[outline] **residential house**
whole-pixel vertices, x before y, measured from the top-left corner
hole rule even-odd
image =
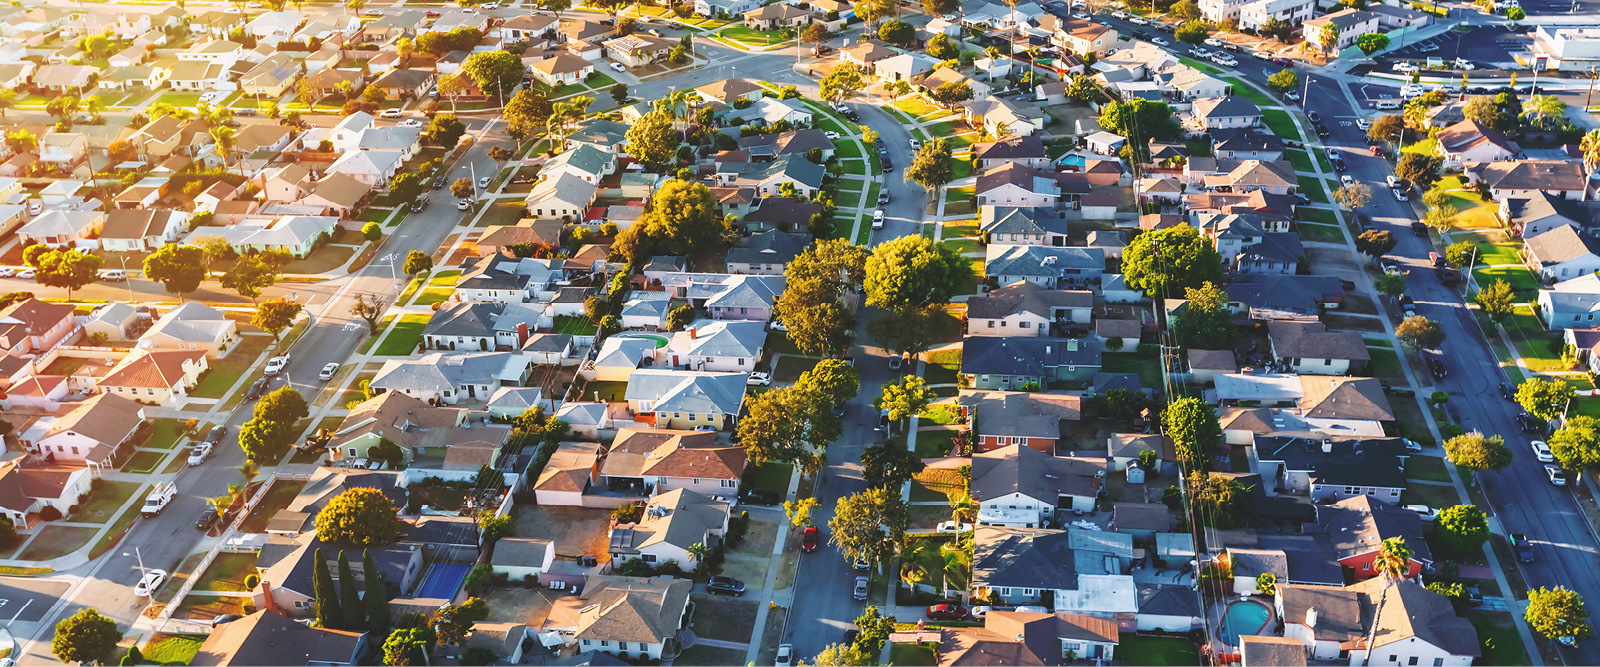
[[[803,127],[812,123],[813,113],[800,99],[781,100],[771,97],[761,97],[747,108],[728,111],[724,117],[729,120],[742,118],[747,124],[771,126],[783,121],[795,127]]]
[[[130,399],[115,394],[103,393],[82,401],[61,417],[41,417],[22,437],[24,445],[41,456],[53,457],[57,461],[82,461],[91,468],[98,468],[103,471],[113,469],[118,451],[132,440],[144,423],[145,414],[142,406]]]
[[[968,378],[969,386],[978,389],[1022,390],[1032,384],[1042,389],[1057,381],[1084,382],[1100,371],[1103,343],[1095,338],[1073,339],[1036,337],[968,336],[965,340],[961,372]]]
[[[1444,161],[1444,169],[1459,169],[1467,162],[1490,162],[1514,159],[1521,150],[1502,133],[1476,120],[1464,120],[1439,131],[1436,137],[1436,152]]]
[[[1159,89],[1174,93],[1183,101],[1191,102],[1204,98],[1220,98],[1226,96],[1231,88],[1229,84],[1198,69],[1183,65],[1177,65],[1152,74],[1151,79]]]
[[[457,302],[445,304],[432,315],[424,332],[424,348],[437,350],[486,351],[494,350],[497,344],[496,319],[508,308],[506,303],[474,303]]]
[[[1081,414],[1080,397],[1062,392],[1033,392],[961,390],[956,402],[964,411],[975,437],[974,452],[987,452],[1014,445],[1054,455],[1058,443],[1067,436],[1071,421],[1079,421]]]
[[[749,153],[752,158],[766,159],[789,154],[806,155],[813,149],[818,150],[824,163],[834,155],[834,146],[832,140],[828,139],[823,130],[811,128],[777,133],[763,134],[738,138],[739,149]]]
[[[983,525],[1014,523],[1015,516],[1026,515],[1025,528],[1043,527],[1053,523],[1057,507],[1087,511],[1093,508],[1095,495],[1099,492],[1106,466],[1104,459],[1061,457],[1017,444],[1008,444],[992,450],[975,453],[972,458],[971,496],[978,504],[978,524]]]
[[[1195,128],[1202,131],[1221,129],[1253,128],[1261,124],[1262,113],[1255,103],[1244,96],[1229,96],[1197,99],[1193,101],[1192,114],[1196,124]]]
[[[536,501],[540,506],[582,506],[584,494],[601,483],[599,468],[601,445],[597,442],[561,442],[553,453],[533,485]],[[496,545],[497,557],[500,547]]]
[[[1466,619],[1457,615],[1450,599],[1410,579],[1391,582],[1380,577],[1359,582],[1349,587],[1357,592],[1362,602],[1363,619],[1369,619],[1368,646],[1350,651],[1350,660],[1371,664],[1408,665],[1412,663],[1465,667],[1481,657],[1483,650],[1476,627]]]
[[[980,208],[979,225],[982,232],[987,233],[991,244],[1064,246],[1069,232],[1068,223],[1051,207],[1021,207],[985,205]]]
[[[280,11],[268,11],[256,14],[245,26],[245,32],[254,38],[258,44],[276,45],[295,36],[305,19],[304,15],[298,12]]]
[[[986,248],[985,275],[994,278],[995,284],[1006,285],[1025,280],[1050,289],[1082,289],[1095,290],[1100,287],[1105,264],[1105,252],[1102,248],[991,244]]]
[[[1017,163],[1008,163],[983,171],[976,181],[976,205],[982,206],[1033,207],[1055,207],[1061,196],[1061,188],[1058,182],[1047,174]]]
[[[107,71],[104,77],[96,83],[99,88],[117,91],[154,90],[162,86],[171,76],[173,68],[163,65],[129,65],[116,67]]]
[[[474,426],[467,421],[470,413],[464,409],[437,407],[399,391],[381,394],[355,405],[334,432],[328,446],[334,460],[376,458],[371,449],[386,441],[400,448],[406,462],[412,463],[419,457],[442,458],[442,468],[448,470],[475,470],[496,464],[499,451],[509,437],[511,427],[486,424]]]
[[[750,373],[763,358],[766,334],[765,322],[742,320],[701,320],[691,323],[681,331],[676,332],[666,346],[656,350],[657,365],[668,364],[673,368],[682,368],[696,371]]]
[[[97,237],[103,228],[107,217],[106,212],[96,211],[73,211],[49,209],[18,229],[18,236],[23,244],[38,243],[53,247],[68,246],[79,246]]]
[[[547,35],[553,36],[554,28],[558,26],[558,21],[555,16],[535,13],[524,13],[504,20],[498,27],[499,34],[503,42],[509,43],[513,42],[534,41],[540,39],[547,39]]]
[[[52,130],[48,132],[40,139],[38,160],[49,165],[69,170],[88,159],[88,137],[82,133],[65,133]]]
[[[139,347],[148,349],[169,350],[205,350],[209,359],[214,360],[224,358],[239,339],[236,322],[218,310],[199,302],[186,302],[167,311],[140,337]]]
[[[1347,657],[1351,648],[1363,644],[1367,635],[1359,593],[1342,585],[1328,586],[1296,585],[1281,582],[1276,584],[1273,605],[1284,626],[1282,638],[1297,642],[1300,646],[1302,664],[1308,655],[1315,660],[1332,661]]]
[[[1364,340],[1357,332],[1329,332],[1323,323],[1276,321],[1267,323],[1270,349],[1274,358],[1288,370],[1302,374],[1333,375],[1345,375],[1354,371],[1365,370],[1371,359]]]
[[[1221,190],[1234,193],[1246,193],[1259,190],[1278,195],[1293,195],[1298,187],[1298,181],[1292,164],[1286,161],[1236,160],[1225,158],[1190,158],[1184,165],[1183,177],[1188,183],[1210,190]]]
[[[677,632],[686,625],[689,595],[693,585],[689,580],[601,575],[589,575],[582,585],[580,594],[555,599],[539,631],[540,636],[560,641],[568,650],[591,651],[617,656],[624,654],[654,660],[678,653]]]
[[[103,249],[116,252],[142,252],[153,251],[165,244],[175,242],[182,233],[187,230],[187,218],[184,212],[165,209],[153,209],[131,210],[118,208],[108,212],[100,238]]]
[[[1378,379],[1307,375],[1255,374],[1227,374],[1215,376],[1217,399],[1225,405],[1232,405],[1239,401],[1252,401],[1264,408],[1281,406],[1298,409],[1277,411],[1285,418],[1293,417],[1304,422],[1305,430],[1356,436],[1383,437],[1383,422],[1393,421],[1395,416]]]
[[[580,57],[563,53],[532,64],[532,75],[538,80],[553,88],[569,85],[582,81],[595,71],[593,63]]]
[[[421,69],[402,68],[389,70],[377,78],[370,84],[383,90],[389,99],[416,100],[425,95],[436,79],[436,73]]]
[[[1600,240],[1588,233],[1563,224],[1536,236],[1525,236],[1522,254],[1529,268],[1545,283],[1556,283],[1600,271]]]
[[[529,193],[525,201],[527,210],[537,217],[544,218],[561,218],[565,220],[578,220],[599,195],[597,183],[588,181],[575,173],[576,169],[564,169],[553,176],[540,180]]]
[[[754,187],[738,188],[713,188],[713,193],[721,196],[719,200],[725,213],[738,214],[739,201],[749,203],[740,220],[746,230],[753,232],[786,228],[796,229],[808,225],[813,218],[822,214],[824,210],[820,204],[806,200],[780,196],[757,197]]]
[[[635,421],[658,428],[694,429],[705,425],[721,430],[731,427],[742,409],[747,373],[716,373],[645,368],[635,371],[630,375],[625,398]]]
[[[1587,207],[1567,199],[1549,195],[1541,190],[1524,197],[1506,197],[1502,199],[1498,208],[1498,217],[1500,221],[1510,227],[1513,233],[1524,238],[1538,236],[1559,226],[1567,226],[1584,233],[1593,225],[1593,214]]]
[[[745,79],[734,77],[696,87],[693,91],[701,98],[708,102],[718,102],[731,106],[735,102],[742,99],[752,102],[762,98],[766,89]]]
[[[785,279],[779,276],[671,273],[652,278],[661,281],[664,288],[675,298],[687,300],[691,306],[709,311],[712,320],[748,320],[766,322],[771,320],[773,305],[785,286]],[[645,275],[650,276],[652,267],[647,265]]]
[[[1086,290],[1053,290],[1024,279],[968,300],[968,336],[1051,336],[1056,325],[1071,322],[1085,325],[1089,324],[1094,303],[1094,293]]]
[[[941,62],[923,53],[903,52],[882,60],[876,63],[874,72],[878,78],[887,83],[901,81],[912,82],[913,78],[931,73]]]
[[[122,396],[141,403],[179,407],[198,382],[200,375],[209,369],[205,351],[198,350],[156,350],[140,349],[130,353],[105,376],[98,380],[97,386],[106,393]]]
[[[1157,434],[1113,433],[1107,437],[1107,447],[1110,469],[1114,471],[1126,470],[1138,462],[1140,454],[1145,451],[1155,452],[1156,462],[1153,470],[1146,471],[1152,473],[1166,473],[1176,469],[1177,459],[1175,443],[1168,437]]]
[[[1118,42],[1118,34],[1115,29],[1098,23],[1072,18],[1055,20],[1050,36],[1051,43],[1067,52],[1079,55],[1091,53],[1099,56],[1114,48]],[[1038,19],[1041,27],[1045,25],[1046,16]],[[1047,18],[1057,18],[1052,15]]]
[[[769,163],[718,163],[717,184],[724,187],[752,187],[763,196],[779,195],[783,183],[791,183],[803,199],[812,199],[816,191],[821,188],[825,171],[823,166],[809,161],[802,155],[789,154],[781,156]]]
[[[267,606],[242,618],[219,625],[205,638],[191,664],[206,667],[225,667],[234,665],[273,664],[358,665],[374,648],[368,633],[324,628],[315,628],[286,616],[272,600],[267,600]]]
[[[963,114],[968,123],[975,126],[980,125],[992,136],[1000,136],[1002,127],[1013,136],[1027,136],[1043,129],[1044,123],[1044,112],[1030,102],[991,97],[987,99],[970,101],[962,104]]]
[[[727,252],[726,262],[727,270],[736,274],[783,275],[788,263],[811,246],[812,237],[807,234],[793,234],[776,230],[754,234],[746,238],[745,245],[731,248]]]
[[[104,334],[108,341],[122,341],[129,340],[136,327],[142,320],[139,311],[135,306],[121,302],[110,302],[96,308],[84,323],[83,327],[86,334],[91,336],[97,333]]]
[[[1257,0],[1240,6],[1239,22],[1240,28],[1258,30],[1272,21],[1287,26],[1297,25],[1312,17],[1317,5],[1317,0]]]
[[[1017,163],[1036,170],[1050,170],[1051,160],[1042,142],[1037,136],[1009,136],[993,142],[980,143],[973,147],[973,157],[982,171],[1010,163]]]
[[[1119,642],[1117,624],[1111,620],[1083,615],[1002,611],[996,610],[984,616],[983,627],[934,628],[931,633],[940,636],[937,654],[939,666],[988,665],[1045,665],[1062,664],[1068,660],[1110,661]],[[893,633],[890,641],[916,643],[931,632],[922,630],[914,632]]]
[[[618,164],[614,154],[586,145],[582,145],[559,154],[545,162],[539,173],[541,179],[555,178],[563,173],[570,173],[587,182],[597,185],[604,176],[615,173]]]
[[[1346,9],[1307,20],[1302,23],[1302,34],[1306,43],[1330,56],[1354,44],[1361,35],[1379,32],[1379,16],[1368,11],[1353,9]],[[1323,25],[1333,24],[1337,32],[1337,38],[1331,50],[1324,49],[1321,37]]]
[[[679,490],[685,490],[698,495],[729,500],[736,496],[746,462],[745,451],[740,447],[720,444],[714,432],[623,428],[619,430],[599,470],[609,490],[657,496]]]
[[[638,33],[603,42],[606,53],[611,59],[628,67],[644,67],[666,58],[675,47],[677,43],[645,34]]]
[[[240,88],[244,95],[272,99],[277,99],[284,95],[298,80],[303,71],[303,66],[288,53],[280,52],[270,56],[244,74],[240,79]]]
[[[1009,605],[1036,604],[1045,599],[1050,599],[1057,614],[1086,614],[1108,620],[1119,614],[1133,614],[1138,611],[1138,596],[1133,577],[1122,573],[1119,554],[1104,550],[1110,548],[1079,537],[1086,531],[984,526],[976,527],[971,585],[976,595],[992,595],[996,600]],[[1074,548],[1075,537],[1082,548]],[[1099,533],[1106,538],[1116,533]]]
[[[218,90],[229,82],[229,65],[203,60],[180,60],[173,66],[168,82],[169,88],[176,91],[209,91]]]
[[[242,254],[280,248],[297,258],[304,258],[329,238],[338,224],[339,218],[335,216],[284,215],[269,217],[250,217],[236,224],[218,229],[204,229],[206,235],[222,236],[236,252]],[[197,235],[191,234],[189,239],[194,239]]]
[[[1324,308],[1338,308],[1344,295],[1339,279],[1334,276],[1235,273],[1234,280],[1225,286],[1230,298],[1229,308],[1237,314],[1247,313],[1251,320],[1315,320]]]
[[[59,64],[42,66],[33,74],[33,84],[37,87],[61,94],[76,94],[90,86],[100,73],[99,69],[86,65],[77,65]]]
[[[1210,132],[1213,142],[1213,156],[1238,160],[1278,161],[1283,159],[1284,151],[1283,142],[1275,135],[1259,133],[1251,129],[1217,129]]]
[[[874,74],[878,63],[895,56],[897,52],[884,43],[876,40],[866,40],[840,50],[840,63],[852,63],[866,68],[869,74]]]
[[[1581,163],[1565,161],[1517,160],[1485,163],[1464,163],[1464,178],[1470,185],[1485,184],[1490,190],[1493,199],[1497,201],[1505,197],[1529,196],[1536,191],[1543,191],[1550,196],[1579,201],[1586,199],[1588,178]]]
[[[595,381],[608,382],[626,382],[634,371],[638,369],[647,358],[654,362],[655,340],[643,338],[612,336],[603,341],[594,359],[585,362],[582,370],[595,372]],[[643,306],[661,304],[661,314],[656,322],[664,322],[667,299],[643,299],[636,296],[630,298],[630,307],[625,308],[624,318],[647,318],[637,312],[644,310]],[[665,293],[633,291],[630,295],[652,295]],[[630,315],[628,311],[636,313]]]
[[[32,297],[15,302],[0,310],[0,352],[4,357],[25,358],[35,357],[55,347],[75,334],[79,329],[72,304],[45,302]]]
[[[1322,439],[1302,437],[1306,431],[1323,431],[1289,410],[1280,410],[1276,415],[1268,413],[1270,423],[1296,435],[1273,436],[1255,433],[1249,438],[1255,449],[1258,463],[1256,469],[1263,479],[1263,490],[1267,496],[1288,495],[1309,497],[1314,503],[1362,496],[1393,503],[1398,501],[1407,484],[1400,470],[1407,452],[1405,443],[1397,438],[1356,439],[1347,435],[1330,436]],[[1241,431],[1246,430],[1243,415],[1228,411],[1225,415],[1225,431],[1233,442],[1242,440]]]
[[[526,243],[542,243],[559,246],[562,222],[559,220],[524,218],[514,225],[494,225],[487,228],[477,243],[480,256],[499,255],[514,255],[509,249],[513,246]]]
[[[818,19],[811,11],[791,4],[775,3],[742,13],[744,26],[752,30],[765,31],[778,30],[788,28],[801,29]]]
[[[375,389],[402,393],[414,398],[454,405],[462,401],[487,401],[498,386],[523,386],[532,370],[532,360],[524,355],[511,352],[475,352],[451,354],[431,352],[415,360],[388,360],[369,383]]]
[[[1431,568],[1434,561],[1427,543],[1423,538],[1422,520],[1415,512],[1378,499],[1363,495],[1351,497],[1331,504],[1315,504],[1317,530],[1330,536],[1336,559],[1358,582],[1379,576],[1373,565],[1384,541],[1393,538],[1403,538],[1412,552],[1409,569],[1402,578],[1409,579],[1419,576],[1425,568]]]
[[[79,498],[90,492],[94,477],[86,466],[47,463],[28,457],[17,457],[0,463],[0,517],[9,520],[14,527],[24,529],[28,527],[30,514],[37,520],[37,515],[47,507],[53,508],[63,516],[71,514],[71,509],[79,504]],[[9,397],[15,401],[16,395],[8,391]]]

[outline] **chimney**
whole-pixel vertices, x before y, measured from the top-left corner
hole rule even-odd
[[[277,611],[273,598],[271,590],[270,582],[263,580],[258,583],[263,600],[263,609]]]
[[[519,322],[517,326],[518,344],[518,348],[525,344],[529,336],[528,326],[526,322]]]
[[[697,337],[697,328],[692,326],[688,328],[688,333],[691,340],[695,340]]]
[[[1318,616],[1317,610],[1313,607],[1307,609],[1305,616],[1305,624],[1310,628],[1315,629],[1317,624]]]

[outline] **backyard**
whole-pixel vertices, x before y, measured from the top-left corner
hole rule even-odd
[[[1150,666],[1168,666],[1173,665],[1184,666],[1200,664],[1198,651],[1192,640],[1180,637],[1157,637],[1122,633],[1115,654],[1116,661],[1133,665]]]
[[[243,592],[250,590],[244,584],[246,576],[256,573],[256,555],[252,553],[219,553],[194,585],[193,590],[198,591]]]

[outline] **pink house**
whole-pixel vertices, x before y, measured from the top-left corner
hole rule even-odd
[[[39,353],[51,348],[75,332],[78,328],[73,305],[49,303],[35,299],[28,299],[11,305],[0,311],[0,354],[15,357]]]

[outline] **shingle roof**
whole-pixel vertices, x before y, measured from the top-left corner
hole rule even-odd
[[[1040,137],[1029,135],[1027,136],[1010,136],[994,142],[982,143],[974,147],[974,157],[978,159],[1020,159],[1043,158],[1048,156]]]
[[[1364,340],[1358,332],[1327,332],[1324,324],[1317,322],[1272,321],[1268,323],[1268,334],[1272,351],[1280,358],[1348,359],[1354,361],[1368,361],[1371,357]]]
[[[771,231],[752,235],[746,239],[746,246],[731,248],[727,251],[726,263],[763,264],[786,264],[804,251],[811,244],[812,236],[805,234],[794,234],[777,231]]]
[[[154,350],[140,349],[131,353],[97,383],[104,387],[155,388],[170,390],[182,384],[185,378],[184,362],[198,362],[206,357],[206,350]]]
[[[1203,98],[1193,101],[1193,112],[1196,117],[1207,118],[1261,117],[1261,111],[1254,102],[1244,97],[1231,95],[1217,98]]]
[[[485,337],[494,335],[494,318],[504,312],[505,304],[499,303],[473,303],[457,302],[444,305],[432,315],[424,333],[428,335],[453,336],[476,336]]]
[[[976,414],[976,430],[981,435],[1039,437],[1061,439],[1068,429],[1063,421],[1078,421],[1081,416],[1080,397],[1071,394],[1051,392],[1020,392],[977,390],[961,390],[957,403],[972,409]]]
[[[1475,627],[1467,620],[1457,616],[1449,599],[1409,579],[1390,581],[1380,576],[1351,586],[1361,597],[1364,610],[1374,626],[1370,631],[1371,650],[1378,650],[1385,646],[1415,638],[1458,656],[1480,657],[1482,650]]]
[[[1516,148],[1504,134],[1475,120],[1465,120],[1438,131],[1436,138],[1438,144],[1446,153],[1460,153],[1485,145],[1493,145],[1510,154],[1516,154]]]
[[[1487,163],[1471,163],[1467,169],[1468,173],[1475,174],[1493,189],[1516,190],[1582,191],[1587,187],[1587,178],[1583,165],[1575,162],[1553,161],[1519,160]]]
[[[1416,513],[1367,496],[1361,495],[1325,505],[1315,505],[1318,526],[1330,536],[1335,556],[1342,560],[1379,550],[1384,540],[1397,537],[1405,540],[1414,560],[1429,563],[1433,561],[1430,550],[1424,538],[1420,516]]]
[[[975,528],[972,579],[973,586],[1040,588],[1073,590],[1078,587],[1077,559],[1070,545],[1067,531],[987,526],[980,525]]]
[[[654,412],[736,415],[743,400],[747,373],[715,373],[685,372],[660,369],[640,369],[630,375],[625,397],[629,401],[650,401]]]
[[[1094,302],[1094,292],[1084,290],[1051,290],[1030,281],[1020,280],[1014,283],[989,292],[985,295],[968,299],[968,319],[993,318],[1002,318],[1021,312],[1025,312],[1053,320],[1054,308],[1091,308]]]
[[[143,420],[141,406],[133,400],[115,394],[101,393],[80,404],[58,419],[42,437],[47,438],[69,431],[82,435],[108,447],[115,447],[131,434]]]
[[[582,442],[561,442],[541,472],[534,486],[535,490],[576,493],[584,491],[589,484],[591,471],[600,457],[600,443]]]
[[[1600,256],[1600,240],[1565,224],[1535,236],[1524,239],[1526,250],[1535,260],[1546,266],[1562,263],[1589,256]]]
[[[964,341],[962,372],[968,375],[1002,375],[1029,376],[1050,375],[1058,366],[1069,365],[1092,368],[1100,366],[1103,342],[1095,338],[1074,339],[1029,337],[968,336]]]
[[[1052,504],[1062,495],[1094,497],[1099,490],[1098,475],[1104,474],[1106,467],[1105,459],[1057,457],[1022,445],[1009,445],[973,455],[970,492],[974,499],[980,501],[1016,493]]]

